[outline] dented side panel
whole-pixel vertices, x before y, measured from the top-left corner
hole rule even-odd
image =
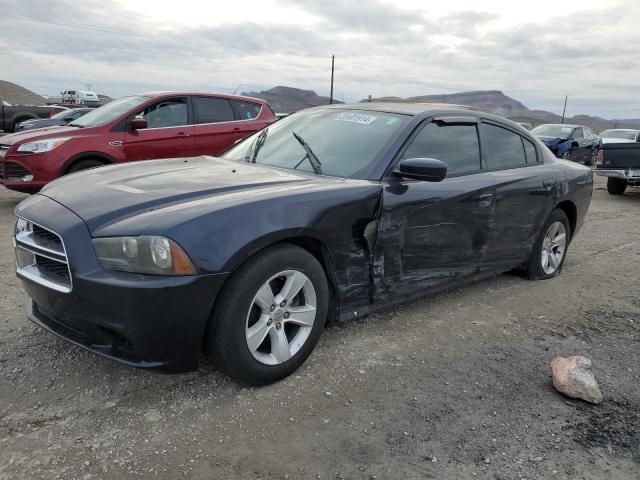
[[[376,303],[411,295],[418,291],[449,285],[464,281],[477,273],[486,251],[489,234],[489,227],[494,214],[495,181],[490,173],[448,178],[439,183],[408,181],[393,179],[384,182],[383,201],[379,224],[378,236],[373,263],[374,299]]]

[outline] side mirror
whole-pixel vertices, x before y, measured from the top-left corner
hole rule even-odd
[[[447,164],[435,158],[410,158],[401,160],[396,170],[392,171],[394,176],[424,181],[435,182],[440,182],[446,177],[447,169]]]
[[[135,118],[130,121],[130,126],[132,130],[146,129],[147,127],[147,120],[143,118]]]

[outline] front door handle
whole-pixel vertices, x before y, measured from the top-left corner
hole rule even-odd
[[[178,132],[176,135],[176,137],[189,137],[189,134],[185,132]]]
[[[484,194],[477,197],[478,201],[478,205],[483,208],[491,205],[495,196],[493,193],[487,193],[489,194]]]

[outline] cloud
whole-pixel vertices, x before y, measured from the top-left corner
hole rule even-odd
[[[613,117],[640,116],[640,105],[634,81],[640,77],[640,66],[633,60],[640,40],[640,8],[633,0],[616,2],[600,9],[554,11],[544,20],[528,21],[527,14],[505,17],[497,8],[490,11],[461,8],[432,12],[420,2],[372,0],[363,4],[346,0],[270,0],[279,14],[288,11],[309,21],[292,22],[275,15],[252,15],[248,0],[241,0],[232,8],[245,8],[245,19],[211,23],[201,19],[215,16],[220,4],[195,10],[202,18],[191,22],[151,17],[138,7],[94,0],[4,0],[0,7],[0,17],[4,20],[0,35],[0,60],[4,79],[15,81],[44,94],[92,83],[99,92],[115,96],[151,89],[195,89],[233,91],[242,84],[242,91],[266,88],[280,84],[312,89],[324,94],[328,93],[330,56],[336,54],[336,96],[354,100],[368,96],[408,96],[499,88],[534,109],[562,103],[556,100],[569,93],[571,113],[585,113]]]

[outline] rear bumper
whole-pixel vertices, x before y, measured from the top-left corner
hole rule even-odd
[[[636,185],[640,184],[640,169],[601,169],[596,169],[596,174],[600,176],[610,177],[625,180],[630,184]]]

